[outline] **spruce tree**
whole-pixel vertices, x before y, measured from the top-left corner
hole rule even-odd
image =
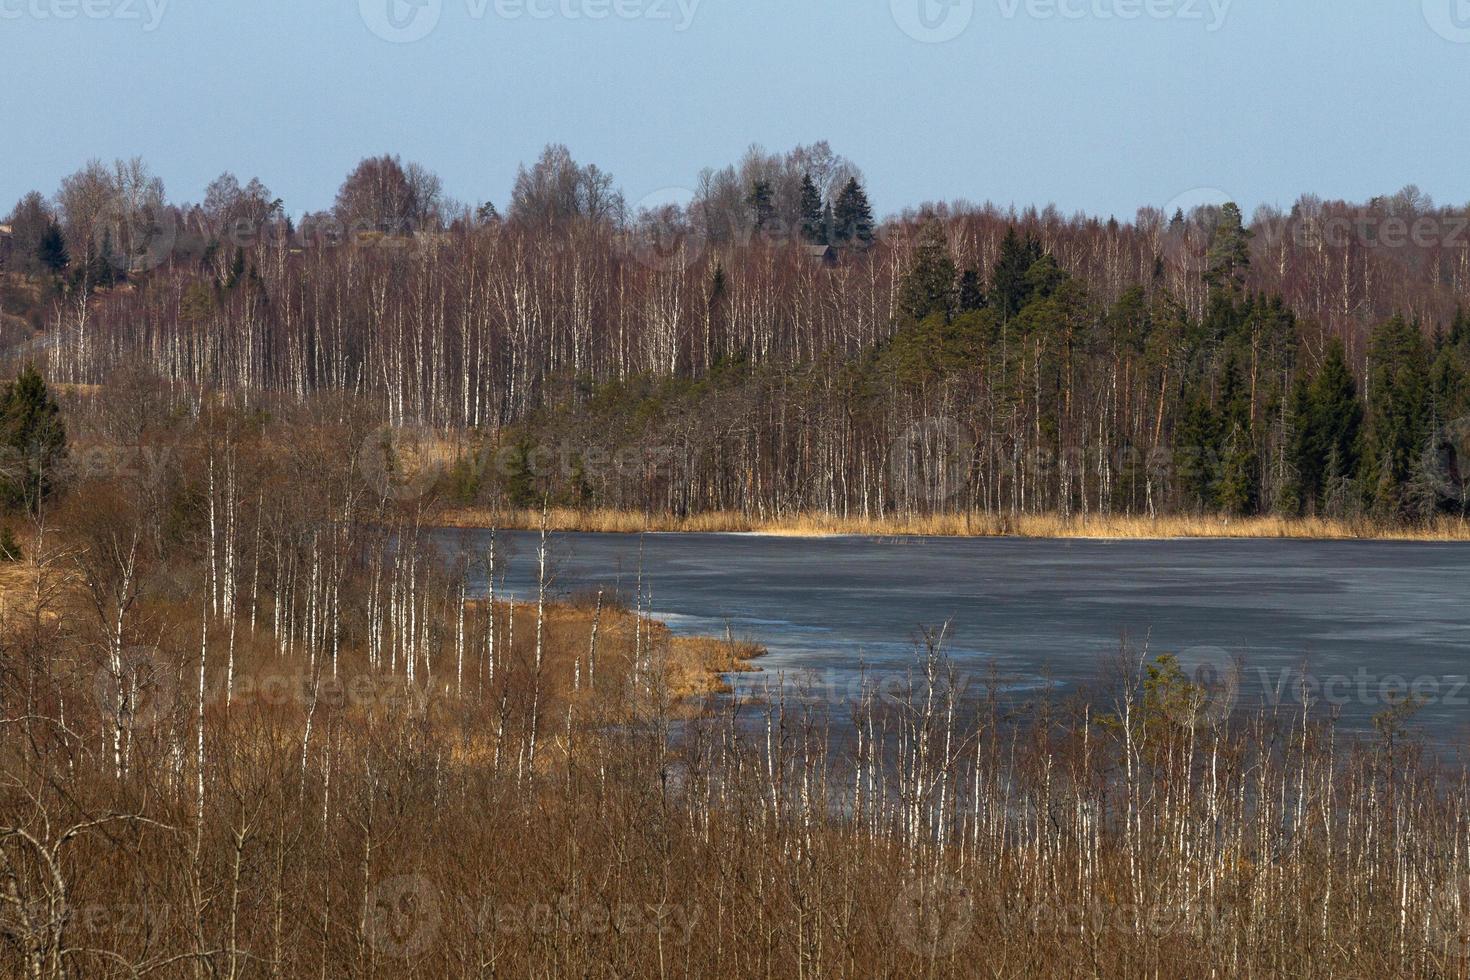
[[[822,195],[809,174],[803,174],[800,200],[801,222],[801,233],[804,240],[811,244],[829,244]]]
[[[1363,412],[1355,380],[1347,363],[1342,341],[1335,338],[1328,343],[1323,361],[1310,387],[1307,448],[1311,499],[1319,500],[1328,488],[1329,459],[1336,458],[1339,476],[1356,471],[1360,455],[1360,443]]]
[[[1244,382],[1239,362],[1232,356],[1226,360],[1220,386],[1221,441],[1216,501],[1221,510],[1232,515],[1244,515],[1254,513],[1259,501],[1260,480],[1259,463],[1251,417],[1251,392]]]
[[[1447,488],[1444,477],[1441,454],[1441,433],[1438,417],[1432,417],[1430,430],[1402,493],[1402,504],[1405,517],[1417,522],[1426,523],[1434,519],[1446,497]]]
[[[833,215],[832,245],[853,245],[864,248],[872,244],[874,237],[874,219],[866,194],[857,180],[853,178],[848,181],[839,194]]]
[[[775,216],[774,196],[770,181],[759,179],[753,182],[746,202],[750,209],[753,226],[757,232],[763,231],[771,222]]]
[[[1219,466],[1220,422],[1202,391],[1186,404],[1175,433],[1175,466],[1178,477],[1178,486],[1186,506],[1195,511],[1201,511],[1214,502]]]
[[[1465,367],[1457,350],[1447,342],[1437,355],[1430,372],[1430,384],[1434,411],[1439,418],[1445,420],[1455,420],[1470,410],[1470,388],[1467,388]]]
[[[1237,424],[1226,440],[1217,493],[1218,504],[1225,513],[1238,516],[1255,514],[1259,506],[1260,488],[1260,462],[1252,434],[1248,428]]]
[[[953,314],[955,299],[954,292],[956,271],[942,226],[936,221],[932,221],[921,230],[913,261],[899,288],[898,306],[902,315],[916,322],[935,314],[942,314],[947,321]]]
[[[70,262],[63,234],[59,224],[51,220],[37,245],[37,261],[40,267],[53,274],[60,274]]]
[[[1240,209],[1233,201],[1222,206],[1207,257],[1205,280],[1213,287],[1237,291],[1243,288],[1245,276],[1250,264],[1249,239],[1253,236],[1245,227]]]
[[[59,408],[40,375],[33,367],[27,366],[0,394],[0,448],[4,457],[0,473],[0,496],[8,508],[24,507],[33,513],[53,491],[58,469],[66,456],[66,435]]]
[[[1043,257],[1040,244],[1030,235],[1023,241],[1011,226],[1002,242],[1001,251],[992,275],[992,292],[991,303],[1005,319],[1015,315],[1031,300],[1035,285],[1027,279],[1032,266]]]
[[[1370,339],[1370,361],[1368,387],[1370,410],[1367,417],[1363,477],[1375,511],[1383,518],[1394,519],[1406,516],[1404,490],[1422,456],[1423,446],[1431,431],[1432,402],[1427,361],[1427,347],[1418,327],[1395,316],[1376,327]]]
[[[1300,372],[1294,381],[1289,400],[1286,453],[1289,477],[1282,491],[1280,506],[1286,514],[1299,515],[1308,510],[1311,503],[1319,498],[1322,478],[1322,463],[1314,441],[1315,435],[1312,412],[1311,383],[1304,372]]]
[[[243,249],[237,247],[235,254],[227,274],[224,284],[224,289],[232,291],[240,282],[246,273],[246,262]]]
[[[1050,254],[1044,254],[1031,265],[1025,276],[1026,292],[1026,302],[1048,298],[1054,294],[1069,277],[1068,273],[1059,266]]]
[[[986,303],[985,293],[981,285],[978,272],[971,267],[962,273],[959,286],[957,304],[958,311],[962,313],[982,309]]]

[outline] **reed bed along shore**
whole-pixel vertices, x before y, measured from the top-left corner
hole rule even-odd
[[[946,514],[871,517],[813,514],[767,517],[730,512],[711,512],[684,516],[605,509],[552,508],[547,515],[550,530],[611,533],[663,532],[668,533],[756,533],[777,536],[813,537],[847,535],[872,536],[995,537],[1152,540],[1206,538],[1338,540],[1470,541],[1470,521],[1446,517],[1425,525],[1403,525],[1363,520],[1352,521],[1317,518],[1190,516],[1042,515]],[[451,507],[434,512],[433,521],[443,526],[465,528],[537,529],[543,517],[539,510]]]
[[[513,976],[1009,977],[1465,976],[1470,925],[1470,787],[1385,720],[1376,739],[1354,745],[1314,719],[1221,716],[1180,672],[1126,649],[1085,702],[1042,696],[1019,713],[987,697],[964,705],[939,632],[926,634],[903,676],[876,678],[848,703],[775,696],[756,704],[688,700],[664,630],[603,597],[555,606],[465,602],[457,577],[435,573],[411,547],[381,553],[388,600],[372,618],[356,589],[340,648],[306,616],[210,615],[201,637],[191,602],[150,591],[135,610],[159,635],[144,657],[129,647],[119,668],[89,665],[85,640],[54,625],[83,622],[93,584],[66,575],[39,541],[41,560],[16,570],[23,586],[0,614],[0,691],[9,710],[0,723],[0,975],[33,978],[421,978]],[[851,725],[852,739],[831,738],[832,724]]]

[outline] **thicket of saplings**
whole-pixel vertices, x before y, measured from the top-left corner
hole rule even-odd
[[[984,682],[967,704],[939,632],[920,639],[910,673],[871,679],[849,704],[773,693],[757,703],[713,702],[692,713],[667,693],[660,632],[635,614],[644,590],[555,604],[555,538],[513,554],[505,537],[434,543],[373,452],[371,417],[344,401],[317,401],[286,416],[239,412],[214,395],[176,398],[136,375],[52,411],[50,395],[6,391],[6,433],[68,430],[66,463],[54,438],[7,477],[37,488],[9,518],[27,560],[5,566],[0,673],[0,974],[29,977],[833,976],[1462,975],[1469,877],[1470,786],[1434,765],[1386,718],[1379,739],[1350,744],[1313,719],[1227,718],[1173,662],[1125,651],[1088,700],[1045,696],[1017,711]],[[497,589],[518,562],[542,585],[518,603],[476,601],[487,573]]]

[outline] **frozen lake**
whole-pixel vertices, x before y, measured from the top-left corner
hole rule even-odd
[[[1175,653],[1190,670],[1241,662],[1236,704],[1279,704],[1283,710],[1299,710],[1302,668],[1322,712],[1337,708],[1346,727],[1363,731],[1392,700],[1414,694],[1424,703],[1412,722],[1442,741],[1464,743],[1470,727],[1470,545],[1429,543],[1250,540],[1119,541],[839,537],[810,539],[742,535],[652,534],[642,536],[642,569],[654,614],[680,632],[723,635],[726,626],[769,647],[762,674],[736,679],[737,685],[771,684],[777,675],[800,676],[821,696],[843,703],[856,688],[859,668],[892,685],[909,670],[921,628],[949,624],[946,648],[972,692],[980,692],[995,663],[1011,697],[1024,697],[1052,681],[1063,694],[1113,671],[1122,642],[1154,654]],[[561,594],[606,585],[632,597],[639,568],[640,537],[635,535],[553,534],[554,589]],[[536,534],[500,532],[501,550],[511,554],[506,583],[518,596],[534,593]],[[488,531],[438,531],[440,547],[484,553]]]

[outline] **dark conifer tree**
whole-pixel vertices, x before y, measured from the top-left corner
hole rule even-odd
[[[0,451],[5,456],[0,471],[0,495],[8,508],[24,507],[34,512],[54,488],[58,468],[66,455],[66,435],[59,408],[40,375],[33,367],[27,366],[0,394]]]
[[[1226,359],[1220,386],[1220,417],[1219,442],[1220,466],[1216,490],[1217,502],[1221,510],[1232,515],[1253,514],[1259,502],[1260,478],[1260,465],[1252,419],[1251,393],[1243,378],[1239,362],[1233,355]]]
[[[984,291],[978,272],[971,267],[962,273],[959,286],[957,301],[957,310],[962,313],[982,309],[986,304],[986,299]]]
[[[775,217],[774,195],[770,182],[763,179],[754,180],[747,198],[747,204],[750,208],[752,225],[757,232],[763,231]]]
[[[1287,430],[1287,450],[1288,478],[1279,498],[1279,508],[1288,515],[1301,515],[1319,498],[1322,478],[1321,461],[1316,450],[1313,421],[1310,380],[1303,371],[1295,379],[1289,399]]]
[[[809,174],[803,174],[800,203],[801,215],[801,231],[803,239],[811,244],[829,244],[822,196]]]
[[[921,230],[913,261],[900,286],[898,304],[901,313],[912,321],[920,321],[933,314],[941,314],[947,319],[953,314],[955,299],[955,268],[943,229],[938,222],[931,222]]]
[[[53,274],[60,274],[69,263],[69,257],[62,231],[58,223],[54,221],[50,221],[37,246],[37,260],[41,267]]]
[[[1042,256],[1040,244],[1030,235],[1023,241],[1011,227],[1002,243],[1001,252],[992,275],[991,305],[997,309],[1003,318],[1013,317],[1030,301],[1034,288],[1027,278],[1030,269]]]
[[[1328,343],[1323,361],[1309,388],[1306,428],[1301,447],[1302,459],[1300,464],[1306,496],[1304,502],[1325,501],[1325,495],[1330,489],[1330,477],[1356,472],[1360,453],[1360,436],[1363,414],[1355,380],[1347,363],[1345,350],[1340,340],[1334,339]],[[1328,473],[1333,459],[1337,468],[1337,474]]]
[[[858,180],[851,178],[839,194],[833,213],[832,244],[866,247],[874,241],[874,218],[866,195]]]
[[[1370,340],[1367,425],[1362,481],[1377,514],[1388,519],[1405,516],[1404,488],[1422,457],[1424,444],[1431,434],[1432,401],[1429,382],[1426,344],[1419,328],[1396,316],[1375,327]]]
[[[1215,503],[1215,492],[1220,463],[1220,422],[1203,392],[1198,392],[1186,405],[1175,433],[1175,465],[1178,486],[1186,507],[1198,513]]]
[[[1211,286],[1237,291],[1243,288],[1245,276],[1250,264],[1249,243],[1251,232],[1245,228],[1241,211],[1235,203],[1229,202],[1222,206],[1207,257],[1206,280]]]
[[[1223,450],[1223,458],[1217,492],[1219,506],[1225,513],[1238,516],[1252,515],[1258,511],[1260,496],[1260,462],[1252,432],[1247,427],[1236,424],[1227,436]]]

